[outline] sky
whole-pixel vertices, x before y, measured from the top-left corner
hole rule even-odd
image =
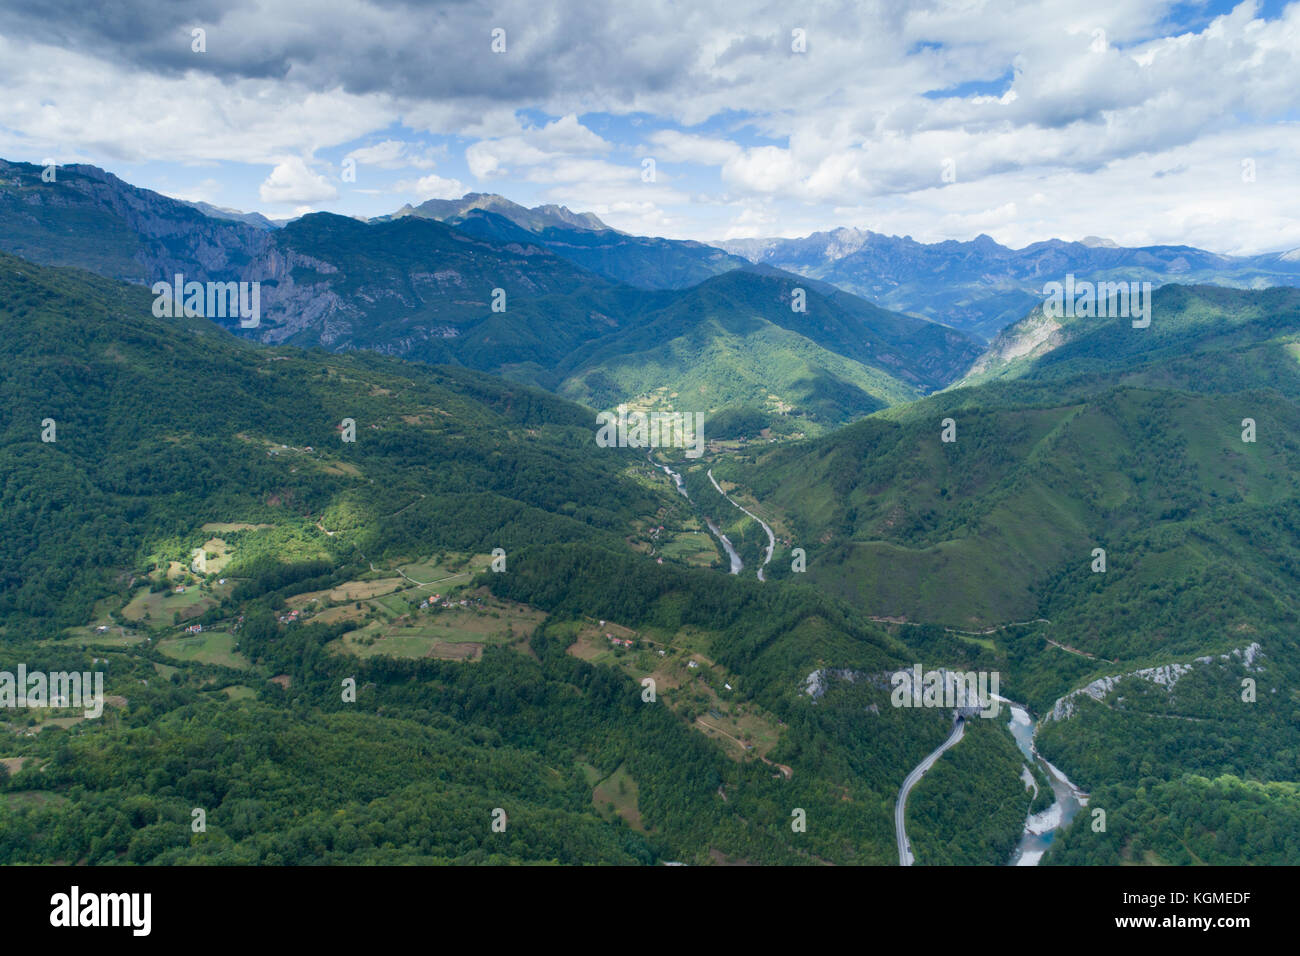
[[[429,199],[492,191],[529,206],[548,202],[595,213],[611,226],[638,234],[702,240],[804,235],[845,225],[930,242],[988,235],[1013,248],[1050,238],[1104,237],[1128,246],[1173,243],[1240,255],[1300,248],[1300,2],[1176,3],[1135,0],[766,3],[741,0],[582,2],[413,3],[400,0],[208,0],[0,2],[0,158],[29,162],[89,163],[167,195],[284,218],[315,210],[374,217]]]

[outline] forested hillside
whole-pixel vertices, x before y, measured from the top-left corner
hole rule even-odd
[[[708,414],[743,411],[760,414],[782,433],[819,432],[947,384],[971,365],[980,350],[970,336],[925,320],[880,309],[841,291],[773,270],[760,271],[707,245],[628,236],[606,229],[572,228],[578,217],[497,202],[530,228],[468,204],[469,219],[450,209],[366,221],[327,213],[309,213],[276,230],[203,213],[197,207],[133,186],[94,166],[61,166],[47,182],[40,166],[0,161],[0,249],[43,264],[76,266],[150,287],[161,281],[258,283],[259,321],[245,327],[236,316],[209,316],[247,339],[341,352],[363,349],[433,364],[452,364],[498,374],[606,408],[622,403]]]
[[[1097,680],[1115,677],[1040,726],[1038,747],[1080,786],[1135,800],[1130,789],[1151,778],[1175,784],[1188,774],[1293,783],[1300,746],[1300,699],[1293,688],[1300,658],[1293,596],[1300,582],[1292,552],[1300,524],[1300,364],[1300,298],[1293,289],[1257,292],[1174,287],[1157,292],[1151,329],[1133,329],[1128,321],[1095,320],[1095,328],[1017,368],[1014,379],[952,390],[879,414],[818,441],[789,445],[715,465],[714,473],[737,484],[789,543],[772,561],[773,575],[792,578],[790,547],[806,548],[808,581],[908,633],[921,622],[985,644],[1003,669],[1008,694],[1049,717],[1060,698]],[[1081,847],[1087,839],[1071,830],[1070,846]],[[1175,851],[1156,839],[1157,856]]]
[[[2,533],[8,543],[0,580],[0,648],[7,669],[102,671],[107,699],[102,717],[67,708],[11,711],[0,744],[0,860],[7,862],[893,862],[892,802],[902,777],[949,732],[949,713],[891,708],[886,675],[919,653],[816,589],[729,577],[689,503],[638,452],[595,445],[593,411],[500,378],[362,353],[344,355],[251,345],[201,319],[153,319],[146,290],[0,256],[0,319],[5,329]],[[1030,801],[1014,777],[977,781],[962,812],[911,811],[939,840],[980,829],[964,858],[997,863]],[[830,662],[864,675],[809,694],[804,678]],[[986,787],[1015,809],[991,827],[979,822]],[[929,645],[951,666],[974,661],[960,644]]]

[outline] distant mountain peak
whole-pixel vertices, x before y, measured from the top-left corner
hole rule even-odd
[[[477,212],[485,212],[498,215],[531,232],[538,232],[551,227],[597,231],[614,231],[592,213],[575,213],[563,205],[545,204],[530,209],[499,194],[470,192],[458,199],[431,199],[413,207],[409,203],[389,216],[375,217],[379,221],[412,215],[437,220],[453,225]]]
[[[1082,245],[1095,248],[1119,248],[1118,244],[1113,240],[1095,236],[1087,236],[1080,240]]]
[[[179,200],[212,218],[242,222],[260,228],[268,230],[278,228],[284,223],[271,220],[258,213],[247,213],[233,208],[219,207],[203,201],[197,201]]]
[[[575,213],[563,205],[546,204],[535,207],[530,212],[558,219],[574,227],[597,230],[606,230],[610,228],[592,213]]]

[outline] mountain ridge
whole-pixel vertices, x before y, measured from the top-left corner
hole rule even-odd
[[[1289,252],[1233,257],[1188,246],[1166,245],[1126,248],[1107,240],[1073,242],[1054,238],[1011,249],[983,234],[967,241],[949,240],[928,244],[850,227],[841,227],[795,239],[744,239],[715,241],[719,248],[802,275],[823,280],[893,310],[921,315],[992,341],[1008,325],[1022,318],[1043,300],[1043,285],[1072,273],[1077,279],[1189,284],[1210,282],[1230,287],[1257,288],[1266,285],[1300,285],[1300,259]]]
[[[631,237],[610,230],[548,226],[534,233],[495,212],[475,208],[446,222],[420,214],[366,221],[324,212],[306,214],[276,230],[206,214],[198,207],[130,186],[110,174],[71,166],[58,171],[55,183],[42,182],[40,166],[0,167],[0,248],[49,264],[74,266],[147,285],[183,274],[188,281],[258,282],[261,314],[255,329],[236,328],[235,318],[220,320],[237,333],[263,342],[333,350],[368,349],[436,364],[459,364],[549,388],[563,388],[560,368],[580,365],[582,351],[623,332],[625,349],[638,352],[662,344],[634,337],[675,301],[695,304],[678,310],[679,324],[721,319],[691,346],[709,348],[719,361],[702,372],[678,360],[652,388],[679,391],[686,375],[708,391],[767,399],[751,356],[748,391],[729,391],[733,354],[749,349],[744,337],[730,338],[723,327],[756,318],[786,327],[797,320],[812,331],[811,341],[768,335],[760,348],[778,359],[786,344],[802,354],[803,372],[785,378],[775,405],[799,406],[818,392],[818,428],[841,423],[877,403],[940,387],[974,358],[974,348],[962,334],[857,301],[849,294],[739,259],[734,263],[713,247]],[[822,304],[804,317],[791,312],[790,286],[803,285]],[[830,331],[831,318],[880,333],[865,338]],[[785,299],[763,291],[774,275],[785,285]],[[715,332],[728,341],[708,342]],[[644,280],[631,285],[616,276]]]

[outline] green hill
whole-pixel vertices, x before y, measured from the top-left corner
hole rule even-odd
[[[796,429],[818,432],[887,406],[909,401],[946,383],[974,353],[974,345],[962,335],[930,323],[891,313],[836,291],[789,276],[737,271],[704,282],[649,314],[632,328],[604,337],[560,366],[560,393],[599,408],[634,399],[649,407],[711,413],[724,409],[751,409],[764,424],[784,433]],[[804,312],[793,309],[796,293],[803,297]]]
[[[808,552],[806,581],[879,619],[907,620],[899,635],[939,625],[987,647],[1004,669],[1004,692],[1044,715],[1066,694],[1100,678],[1115,678],[1097,697],[1081,696],[1065,719],[1045,722],[1037,740],[1041,750],[1085,789],[1123,786],[1126,801],[1146,778],[1175,782],[1188,773],[1293,782],[1300,745],[1300,700],[1292,689],[1300,667],[1295,593],[1300,583],[1295,547],[1300,515],[1300,295],[1292,290],[1239,291],[1175,287],[1158,291],[1150,330],[1107,321],[995,381],[951,390],[881,413],[820,439],[714,465],[715,475],[738,484],[782,535]],[[1070,838],[1066,862],[1088,858],[1086,834]],[[773,577],[792,577],[787,547],[773,558]],[[952,419],[956,441],[942,441],[944,419]],[[1247,418],[1254,420],[1256,441],[1242,441]],[[1193,676],[1156,677],[1175,664]],[[1249,646],[1259,645],[1254,664],[1239,663]],[[1257,696],[1242,699],[1247,678]]]
[[[711,246],[635,237],[596,227],[560,209],[525,210],[497,197],[466,197],[515,214],[530,229],[498,214],[455,204],[433,210],[450,225],[417,211],[369,222],[322,212],[301,217],[280,230],[204,214],[198,208],[125,183],[94,166],[65,166],[47,183],[36,165],[0,162],[0,249],[43,264],[75,266],[147,286],[182,275],[190,282],[259,282],[260,324],[240,329],[236,318],[216,319],[245,338],[340,352],[363,349],[429,363],[463,365],[609,407],[649,396],[690,395],[688,411],[743,410],[790,417],[783,431],[820,430],[947,384],[974,360],[978,350],[969,337],[923,320],[888,312],[841,292],[784,273],[764,274]],[[805,286],[811,306],[804,314],[790,310],[793,288]]]
[[[817,543],[807,574],[876,613],[970,627],[995,625],[1050,610],[1041,591],[1054,574],[1073,566],[1088,572],[1093,546],[1108,546],[1111,563],[1129,560],[1114,543],[1161,528],[1221,534],[1229,513],[1275,514],[1297,495],[1296,387],[1300,382],[1295,343],[1300,330],[1300,295],[1288,289],[1258,293],[1175,288],[1156,297],[1163,323],[1145,331],[1107,324],[1026,369],[1015,382],[951,390],[874,416],[817,442],[771,450],[752,465],[721,466],[717,471],[749,488],[761,503],[782,515],[800,541]],[[1243,444],[1241,421],[1252,416],[1265,439]],[[1111,656],[1116,649],[1094,634],[1079,637]],[[944,418],[953,418],[956,441],[941,441]],[[1117,588],[1119,575],[1095,579]]]
[[[258,348],[200,319],[156,320],[150,315],[148,291],[0,256],[0,294],[6,333],[2,348],[7,371],[0,388],[5,406],[3,532],[8,542],[0,572],[0,608],[67,625],[115,576],[164,540],[193,531],[204,522],[286,520],[305,525],[346,501],[362,527],[415,498],[480,500],[495,517],[460,544],[485,549],[509,516],[522,512],[563,541],[603,533],[615,540],[631,515],[660,508],[655,496],[633,482],[608,499],[603,490],[620,486],[618,454],[595,455],[590,413],[541,392],[468,372],[406,364],[364,352],[345,356]],[[345,417],[356,422],[356,442],[340,442],[338,426]],[[55,442],[41,441],[44,419],[55,422]],[[394,548],[377,525],[370,537]],[[333,548],[323,535],[315,533],[316,547]]]
[[[5,326],[0,504],[0,647],[30,670],[100,671],[108,697],[100,719],[72,709],[7,709],[0,731],[0,863],[420,863],[892,862],[892,799],[904,775],[949,733],[950,714],[891,708],[886,675],[920,653],[810,587],[759,585],[675,556],[660,534],[699,535],[699,516],[638,453],[595,446],[592,412],[546,393],[463,369],[433,367],[369,353],[341,354],[248,344],[203,319],[153,319],[147,290],[0,255],[0,321]],[[977,828],[969,858],[998,863],[1029,800],[1017,779],[978,781],[964,810],[916,816],[939,839]],[[805,691],[810,673],[830,665],[870,679],[830,679],[817,697]],[[951,664],[974,664],[974,648],[932,642],[926,651]],[[997,822],[979,822],[983,798],[1011,807]],[[807,831],[791,829],[792,809],[807,813]],[[644,699],[644,677],[659,681],[657,699]],[[191,828],[195,808],[205,811],[206,830]],[[491,828],[498,809],[509,821],[504,833]]]

